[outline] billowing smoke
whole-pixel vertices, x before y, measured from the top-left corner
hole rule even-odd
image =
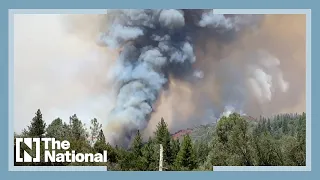
[[[99,40],[100,44],[104,44],[110,48],[121,49],[116,66],[110,74],[118,91],[115,107],[111,112],[108,118],[108,122],[105,132],[109,141],[123,145],[127,145],[132,135],[137,130],[142,130],[146,128],[153,112],[160,93],[165,89],[170,87],[170,77],[191,82],[194,77],[201,78],[203,72],[200,70],[195,70],[192,65],[196,62],[195,47],[195,39],[202,33],[206,34],[213,37],[220,37],[225,36],[229,39],[232,34],[238,33],[243,28],[249,26],[257,25],[260,16],[252,16],[248,15],[225,17],[224,15],[216,14],[209,10],[184,10],[167,9],[163,10],[108,10],[108,27],[106,32],[102,33]],[[259,73],[260,79],[251,81],[254,83],[258,83],[257,88],[265,88],[266,84],[259,84],[262,78],[266,78],[263,73],[257,71],[252,73]]]
[[[279,113],[301,112],[305,111],[305,90],[306,68],[305,64],[306,24],[305,15],[218,15],[209,10],[110,10],[104,15],[23,15],[15,16],[15,122],[15,128],[25,127],[33,116],[36,109],[40,107],[48,125],[56,116],[68,121],[68,116],[76,113],[80,119],[88,124],[91,118],[96,117],[105,126],[104,131],[109,142],[127,146],[133,133],[139,129],[147,137],[152,135],[157,124],[162,116],[168,124],[171,132],[185,128],[217,121],[221,116],[236,112],[256,117],[261,115],[268,116]]]

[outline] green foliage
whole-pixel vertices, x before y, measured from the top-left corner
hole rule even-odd
[[[189,135],[185,135],[181,147],[176,159],[174,167],[175,167],[175,170],[192,170],[196,168],[197,166],[197,162],[195,153],[192,141]]]
[[[158,124],[155,133],[155,142],[158,144],[162,144],[164,151],[163,149],[164,161],[164,166],[171,166],[174,160],[173,158],[174,156],[172,152],[171,141],[171,137],[170,132],[169,132],[167,123],[165,122],[163,118],[161,118],[161,120]]]
[[[172,159],[175,160],[179,151],[180,151],[180,144],[179,139],[175,140],[172,138],[171,137],[171,141],[172,153],[173,154]]]
[[[132,146],[132,150],[135,156],[138,157],[142,156],[142,148],[143,146],[142,139],[141,135],[139,131],[137,131],[137,133],[133,142]]]
[[[244,118],[240,117],[241,116],[237,114],[233,114],[228,118],[230,119],[235,123],[233,128],[229,134],[230,134],[230,143],[228,143],[228,150],[233,154],[234,154],[236,158],[235,157],[236,164],[241,165],[248,166],[252,166],[253,164],[252,150],[251,139],[252,138],[248,128],[248,123]]]
[[[98,141],[102,141],[100,142],[106,143],[106,140],[104,134],[102,130],[101,129],[98,135],[97,140]]]
[[[91,130],[90,135],[91,141],[94,142],[99,135],[102,135],[100,134],[102,129],[102,124],[100,124],[96,118],[95,118],[91,120],[91,124],[90,129]]]
[[[209,168],[211,166],[226,166],[228,165],[228,161],[226,160],[230,157],[229,155],[229,151],[228,153],[227,147],[218,140],[218,137],[214,137],[211,144],[211,151],[210,151],[206,161],[204,164],[206,168]]]
[[[305,151],[306,139],[306,114],[304,113],[303,112],[302,116],[299,117],[297,133],[297,139],[304,151]]]
[[[280,147],[279,149],[280,145],[268,132],[266,132],[254,138],[254,142],[256,154],[256,157],[257,165],[262,166],[279,166],[283,165],[283,160],[282,153]]]
[[[85,129],[85,124],[82,123],[81,120],[80,121],[75,113],[74,115],[70,117],[69,122],[68,130],[69,135],[67,139],[70,142],[71,146],[70,148],[76,151],[77,152],[90,152],[92,148],[88,140],[88,135],[86,127]]]
[[[218,122],[216,130],[216,138],[214,138],[212,143],[213,145],[212,149],[213,149],[208,161],[216,165],[227,165],[232,164],[236,166],[250,166],[254,164],[252,152],[253,150],[251,142],[252,136],[249,131],[249,125],[247,121],[238,114],[234,113],[227,117],[222,117],[220,121]]]
[[[97,152],[101,153],[106,149],[108,153],[108,163],[43,163],[43,155],[41,158],[41,163],[15,163],[15,165],[27,165],[64,166],[68,165],[85,166],[97,165],[108,166],[108,170],[137,171],[158,171],[160,154],[159,145],[162,144],[163,148],[163,170],[197,171],[212,170],[212,166],[304,166],[306,163],[306,114],[283,114],[268,118],[260,117],[257,121],[249,120],[245,117],[235,113],[232,114],[227,117],[223,117],[216,123],[194,128],[190,135],[185,135],[182,140],[172,138],[168,129],[168,126],[163,118],[159,122],[154,133],[154,137],[149,137],[148,141],[144,142],[140,131],[137,131],[136,135],[129,149],[121,148],[117,146],[113,146],[107,143],[101,125],[96,118],[91,120],[90,132],[88,132],[81,120],[75,115],[71,116],[68,123],[63,122],[60,118],[53,120],[47,127],[42,118],[41,112],[39,109],[26,130],[25,128],[21,134],[14,133],[14,138],[19,137],[53,137],[60,140],[68,140],[71,145],[71,149],[81,153],[92,152]],[[34,149],[29,149],[22,145],[21,149],[29,152],[34,155]]]
[[[81,121],[81,119],[80,121],[75,113],[74,115],[70,117],[70,122],[69,120],[70,124],[69,125],[71,134],[71,138],[74,140],[86,140],[88,136],[88,134],[86,130],[85,126]]]
[[[145,158],[146,166],[148,171],[156,171],[158,170],[159,162],[159,155],[160,157],[159,148],[160,146],[154,142],[155,141],[150,138],[152,137],[150,137],[147,143],[144,147],[143,152],[143,157]]]
[[[305,117],[305,112],[302,115],[294,114],[277,115],[271,118],[260,117],[259,121],[251,126],[249,122],[237,114],[232,114],[228,117],[224,117],[219,120],[216,128],[216,132],[213,137],[209,153],[205,162],[199,167],[208,169],[211,165],[218,166],[244,166],[249,165],[270,166],[305,165]]]
[[[68,136],[68,127],[66,123],[63,123],[62,119],[58,118],[54,120],[48,126],[46,130],[46,137],[54,137],[59,140],[64,140],[64,138]]]
[[[32,125],[28,126],[28,136],[31,137],[35,137],[42,138],[45,132],[45,130],[46,124],[42,118],[42,114],[40,110],[39,108],[35,114],[37,115],[32,119],[31,124]]]

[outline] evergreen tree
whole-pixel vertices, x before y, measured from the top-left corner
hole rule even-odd
[[[112,163],[116,163],[118,160],[118,154],[117,149],[112,147],[109,143],[106,143],[106,140],[104,134],[102,130],[100,130],[98,135],[97,138],[96,142],[94,144],[94,150],[99,153],[103,153],[103,151],[107,150],[108,156],[108,162],[111,167]]]
[[[155,141],[158,145],[161,144],[162,144],[163,148],[163,152],[164,166],[168,166],[172,165],[173,161],[173,157],[171,143],[170,144],[171,138],[171,136],[168,129],[168,126],[162,117],[161,120],[158,124],[155,133]]]
[[[296,164],[299,165],[305,165],[306,161],[306,115],[304,112],[299,118],[298,130],[297,137],[297,144],[298,144],[296,148],[298,152],[296,154]]]
[[[272,130],[270,119],[268,119],[267,124],[267,128],[270,133]]]
[[[100,142],[106,143],[106,140],[103,132],[101,128],[100,130],[97,138],[97,141],[102,141]]]
[[[108,161],[107,165],[111,170],[115,168],[114,165],[114,163],[117,163],[118,159],[118,153],[116,149],[112,147],[109,143],[106,143],[106,140],[104,134],[102,130],[100,130],[96,141],[93,146],[94,151],[99,153],[103,153],[103,151],[107,150],[107,155]]]
[[[102,124],[100,124],[96,118],[95,118],[91,120],[91,124],[90,129],[91,130],[90,135],[91,142],[95,142],[99,134],[101,129],[102,129]]]
[[[66,134],[68,131],[68,129],[66,129],[62,121],[62,119],[58,118],[54,120],[48,125],[48,126],[46,130],[47,132],[46,136],[50,138],[55,138],[59,140],[61,140],[65,138],[67,134]]]
[[[298,124],[298,128],[297,137],[298,141],[304,145],[306,144],[306,115],[304,112],[299,118]]]
[[[106,147],[108,154],[108,162],[113,163],[117,163],[118,161],[119,156],[118,153],[117,149],[112,147],[108,142]],[[100,141],[103,143],[105,143],[105,139]]]
[[[71,135],[73,139],[78,140],[83,139],[81,140],[86,139],[87,139],[87,133],[86,129],[84,125],[81,121],[81,119],[80,121],[75,113],[74,115],[70,117],[70,125]]]
[[[147,143],[143,146],[142,150],[142,154],[144,161],[145,170],[152,171],[153,171],[157,170],[158,166],[157,164],[158,162],[157,154],[156,152],[155,145],[152,140],[150,136],[149,139]]]
[[[117,150],[119,154],[119,158],[118,165],[117,169],[119,169],[123,171],[130,171],[137,170],[136,162],[134,157],[133,152],[124,150],[123,148],[117,148]]]
[[[261,129],[262,133],[263,132],[267,131],[267,123],[265,118],[263,118],[262,120]]]
[[[32,137],[36,137],[41,138],[44,136],[46,124],[42,118],[42,114],[39,108],[36,113],[36,116],[32,119],[31,124],[32,125],[28,126],[28,135]]]
[[[135,137],[133,142],[132,147],[133,154],[137,157],[143,156],[142,155],[142,146],[143,148],[142,138],[140,133],[139,130],[138,130]]]
[[[31,125],[20,134],[14,134],[14,137],[51,137],[62,140],[67,140],[72,144],[70,148],[78,153],[98,152],[101,153],[106,149],[108,153],[108,163],[98,164],[101,165],[107,165],[109,170],[138,170],[142,171],[149,170],[157,171],[159,164],[159,144],[163,144],[164,150],[163,154],[164,160],[164,170],[212,170],[212,166],[250,166],[254,165],[265,166],[305,166],[306,162],[306,114],[288,114],[276,115],[271,118],[265,118],[261,116],[259,122],[251,121],[238,114],[234,113],[227,117],[222,117],[217,124],[208,129],[196,128],[193,134],[192,138],[188,135],[184,137],[181,146],[178,139],[174,141],[169,132],[168,127],[163,118],[158,123],[154,139],[149,138],[148,142],[143,144],[140,132],[138,131],[129,150],[123,149],[116,146],[114,147],[107,143],[100,125],[95,118],[91,122],[90,138],[97,139],[92,148],[88,140],[89,136],[84,124],[78,119],[76,115],[71,116],[69,125],[65,123],[59,118],[53,120],[46,129],[40,109],[38,110],[35,117],[31,120]],[[41,162],[36,164],[32,163],[15,163],[15,165],[43,165],[47,166],[74,165],[99,165],[95,163],[60,163],[58,162],[50,163]],[[35,155],[35,151],[22,144],[20,148],[28,152],[32,155]],[[56,153],[64,153],[58,149]],[[39,145],[43,148],[43,142]],[[45,156],[41,156],[42,162]],[[195,144],[191,141],[195,139]],[[206,136],[202,135],[206,132]]]
[[[191,170],[197,168],[197,162],[194,149],[192,142],[192,141],[189,135],[185,135],[181,147],[176,159],[175,164],[175,168],[178,170],[186,170],[184,169]]]
[[[198,164],[200,164],[204,163],[208,155],[209,151],[209,149],[207,143],[205,141],[202,141],[198,142],[198,144],[196,150],[197,160]]]
[[[296,138],[289,136],[287,136],[281,140],[284,146],[283,147],[283,148],[285,152],[285,164],[289,166],[305,166],[306,162],[305,153],[301,147],[301,145],[296,139]]]
[[[175,140],[172,138],[171,141],[172,152],[173,156],[172,155],[173,160],[174,162],[180,149],[180,144],[179,139]]]
[[[283,159],[281,149],[279,148],[279,144],[277,144],[275,140],[270,134],[271,133],[262,133],[259,137],[255,137],[254,140],[256,156],[257,165],[262,166],[281,166],[283,163]]]
[[[68,127],[69,131],[70,134],[68,139],[69,139],[71,146],[71,148],[75,150],[77,152],[87,152],[91,151],[92,147],[91,147],[89,142],[87,138],[88,138],[87,129],[85,128],[85,124],[82,123],[75,114],[74,115],[70,117],[70,123]]]
[[[143,150],[143,146],[142,137],[139,131],[140,130],[138,130],[131,146],[131,149],[130,154],[128,154],[132,160],[132,165],[131,169],[134,170],[140,170],[142,171],[147,169],[148,168],[144,165],[146,164],[145,160],[142,155]]]
[[[282,123],[282,129],[284,134],[287,134],[289,132],[288,123],[288,118],[286,117],[284,117]]]
[[[24,128],[21,133],[20,137],[25,138],[29,137],[29,132],[30,131],[26,130],[26,128]]]

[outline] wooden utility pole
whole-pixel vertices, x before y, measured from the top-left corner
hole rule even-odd
[[[160,153],[159,166],[159,171],[162,171],[163,165],[163,147],[161,143],[160,145]]]

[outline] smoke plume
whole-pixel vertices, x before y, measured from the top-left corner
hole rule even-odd
[[[108,122],[105,132],[109,141],[111,140],[122,145],[127,145],[130,141],[131,135],[138,130],[142,130],[146,128],[151,117],[156,108],[155,106],[159,96],[164,89],[170,89],[170,81],[177,79],[191,82],[201,78],[203,71],[192,68],[196,62],[195,47],[197,38],[204,34],[214,37],[222,37],[216,39],[220,41],[225,41],[233,35],[235,35],[244,28],[255,25],[259,22],[259,16],[241,15],[243,16],[232,16],[228,18],[223,15],[215,14],[208,10],[184,10],[166,9],[162,10],[112,10],[108,11],[108,30],[100,35],[100,44],[104,43],[107,47],[115,49],[121,49],[116,66],[111,73],[112,78],[118,90],[116,103],[108,118]],[[255,73],[262,77],[256,81],[267,81],[265,75],[259,71]],[[261,88],[259,83],[256,88]],[[268,85],[262,84],[263,88]]]
[[[34,110],[29,109],[41,108],[46,119],[49,111],[59,117],[58,111],[68,115],[85,113],[85,118],[97,117],[104,125],[104,133],[109,143],[127,146],[136,130],[141,130],[145,136],[151,136],[161,117],[167,122],[171,131],[217,121],[221,116],[236,112],[256,117],[261,115],[268,116],[278,113],[305,111],[305,81],[306,77],[305,54],[306,41],[305,30],[305,15],[222,15],[212,13],[212,10],[182,10],[167,9],[163,10],[108,10],[106,15],[62,15],[60,25],[66,31],[57,37],[47,35],[50,29],[50,34],[55,35],[54,26],[43,15],[41,22],[47,22],[47,25],[29,26],[19,29],[25,33],[17,36],[15,53],[21,52],[17,59],[30,65],[18,68],[30,72],[18,71],[15,77],[29,85],[14,89],[19,92],[15,99],[24,111],[28,110],[28,116],[32,117]],[[18,89],[32,88],[30,84],[36,78],[40,82],[44,81],[45,89],[38,88],[34,96],[24,95],[28,91]],[[43,71],[53,76],[55,70],[66,72],[62,82],[60,76],[44,80]],[[83,102],[79,112],[75,111],[72,107],[80,102]],[[32,38],[35,46],[25,44],[27,38]],[[29,56],[23,55],[21,48],[26,55],[32,53],[32,60],[24,61]],[[20,19],[20,22],[28,23],[27,19]],[[55,68],[48,61],[57,63]],[[26,45],[20,47],[20,40]],[[20,111],[15,111],[19,114],[27,114]],[[43,32],[43,36],[34,29]],[[27,32],[28,27],[35,27]],[[28,81],[28,74],[33,74]],[[65,54],[57,57],[54,54]],[[53,50],[53,56],[48,54]],[[29,50],[33,47],[35,52]],[[20,96],[24,98],[22,103]]]

